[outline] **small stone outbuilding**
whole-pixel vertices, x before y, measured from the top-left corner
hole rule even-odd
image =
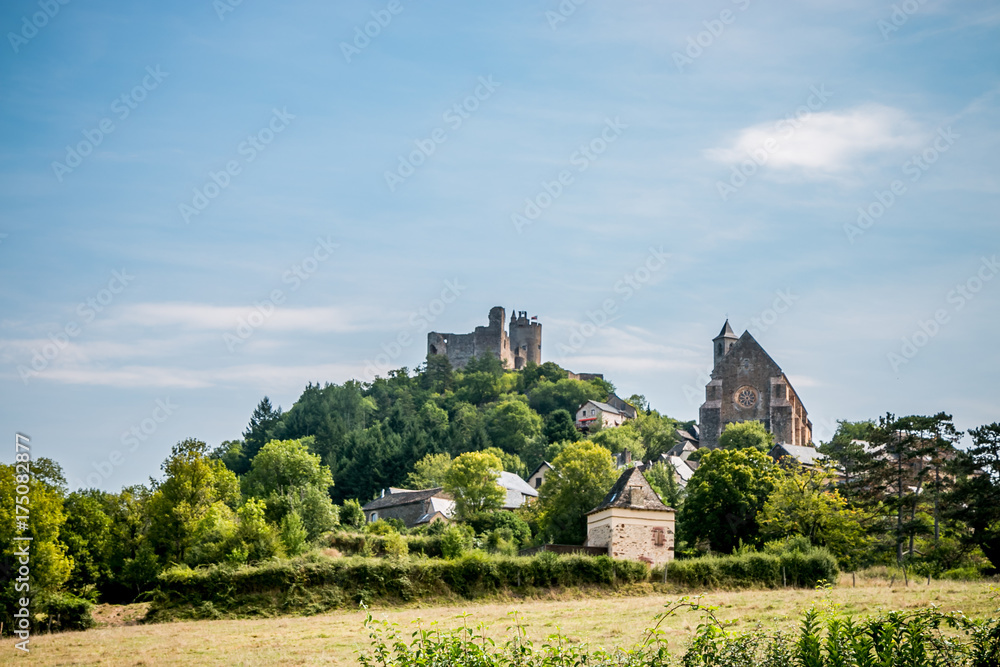
[[[587,513],[588,532],[585,547],[607,547],[609,556],[614,558],[644,561],[652,566],[666,564],[674,558],[675,511],[664,504],[637,467],[631,467],[622,474],[599,506]]]

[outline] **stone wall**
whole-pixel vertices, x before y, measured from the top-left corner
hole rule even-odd
[[[588,515],[588,531],[587,546],[607,546],[611,557],[621,559],[644,561],[653,566],[665,564],[674,558],[675,515],[673,511],[661,511],[615,508],[611,508]]]

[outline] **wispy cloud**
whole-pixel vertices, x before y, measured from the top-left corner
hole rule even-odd
[[[704,153],[709,159],[726,164],[736,164],[752,158],[755,152],[766,151],[767,157],[764,168],[786,171],[797,171],[806,176],[821,176],[837,175],[860,167],[869,158],[921,146],[928,134],[902,110],[881,105],[864,105],[849,110],[808,113],[797,119],[785,119],[754,125],[740,130],[731,146],[708,149]]]
[[[230,329],[256,309],[256,305],[224,306],[185,302],[167,302],[163,303],[142,303],[124,307],[108,320],[108,327],[137,326],[145,328],[179,327],[192,330],[224,331]],[[268,329],[302,331],[318,333],[345,333],[370,330],[379,330],[391,325],[393,316],[379,309],[368,307],[313,307],[295,308],[265,303],[265,308],[274,307],[274,316],[268,318]]]

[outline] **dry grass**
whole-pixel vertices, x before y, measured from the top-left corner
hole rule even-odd
[[[362,611],[346,611],[315,616],[251,620],[182,622],[153,625],[120,625],[83,632],[40,636],[32,640],[32,662],[50,665],[276,665],[356,665],[354,650],[365,646]],[[568,637],[594,645],[613,646],[634,644],[663,605],[680,594],[613,595],[579,597],[571,593],[534,600],[511,600],[426,607],[412,606],[374,611],[375,616],[397,622],[405,632],[418,617],[425,624],[435,621],[448,628],[463,623],[457,616],[469,611],[471,623],[486,622],[493,637],[502,636],[509,622],[508,611],[521,610],[536,643],[558,628]],[[849,613],[872,613],[882,609],[904,609],[936,604],[945,610],[961,610],[977,618],[991,614],[996,607],[983,583],[937,581],[904,587],[900,581],[890,589],[885,581],[867,581],[852,589],[849,576],[827,594],[809,590],[747,591],[708,591],[703,602],[719,606],[719,618],[737,620],[737,627],[751,627],[759,622],[767,628],[791,628],[802,611],[825,596]],[[673,646],[682,647],[700,618],[690,612],[668,620],[664,627]],[[6,662],[11,653],[6,641],[0,660]]]

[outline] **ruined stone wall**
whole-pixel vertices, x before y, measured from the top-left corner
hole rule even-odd
[[[505,310],[501,306],[490,309],[488,326],[477,326],[472,333],[462,334],[432,332],[428,334],[427,354],[443,354],[448,358],[453,368],[462,368],[474,357],[491,356],[498,358],[508,368],[513,368],[513,362],[508,335],[504,329],[505,321]]]

